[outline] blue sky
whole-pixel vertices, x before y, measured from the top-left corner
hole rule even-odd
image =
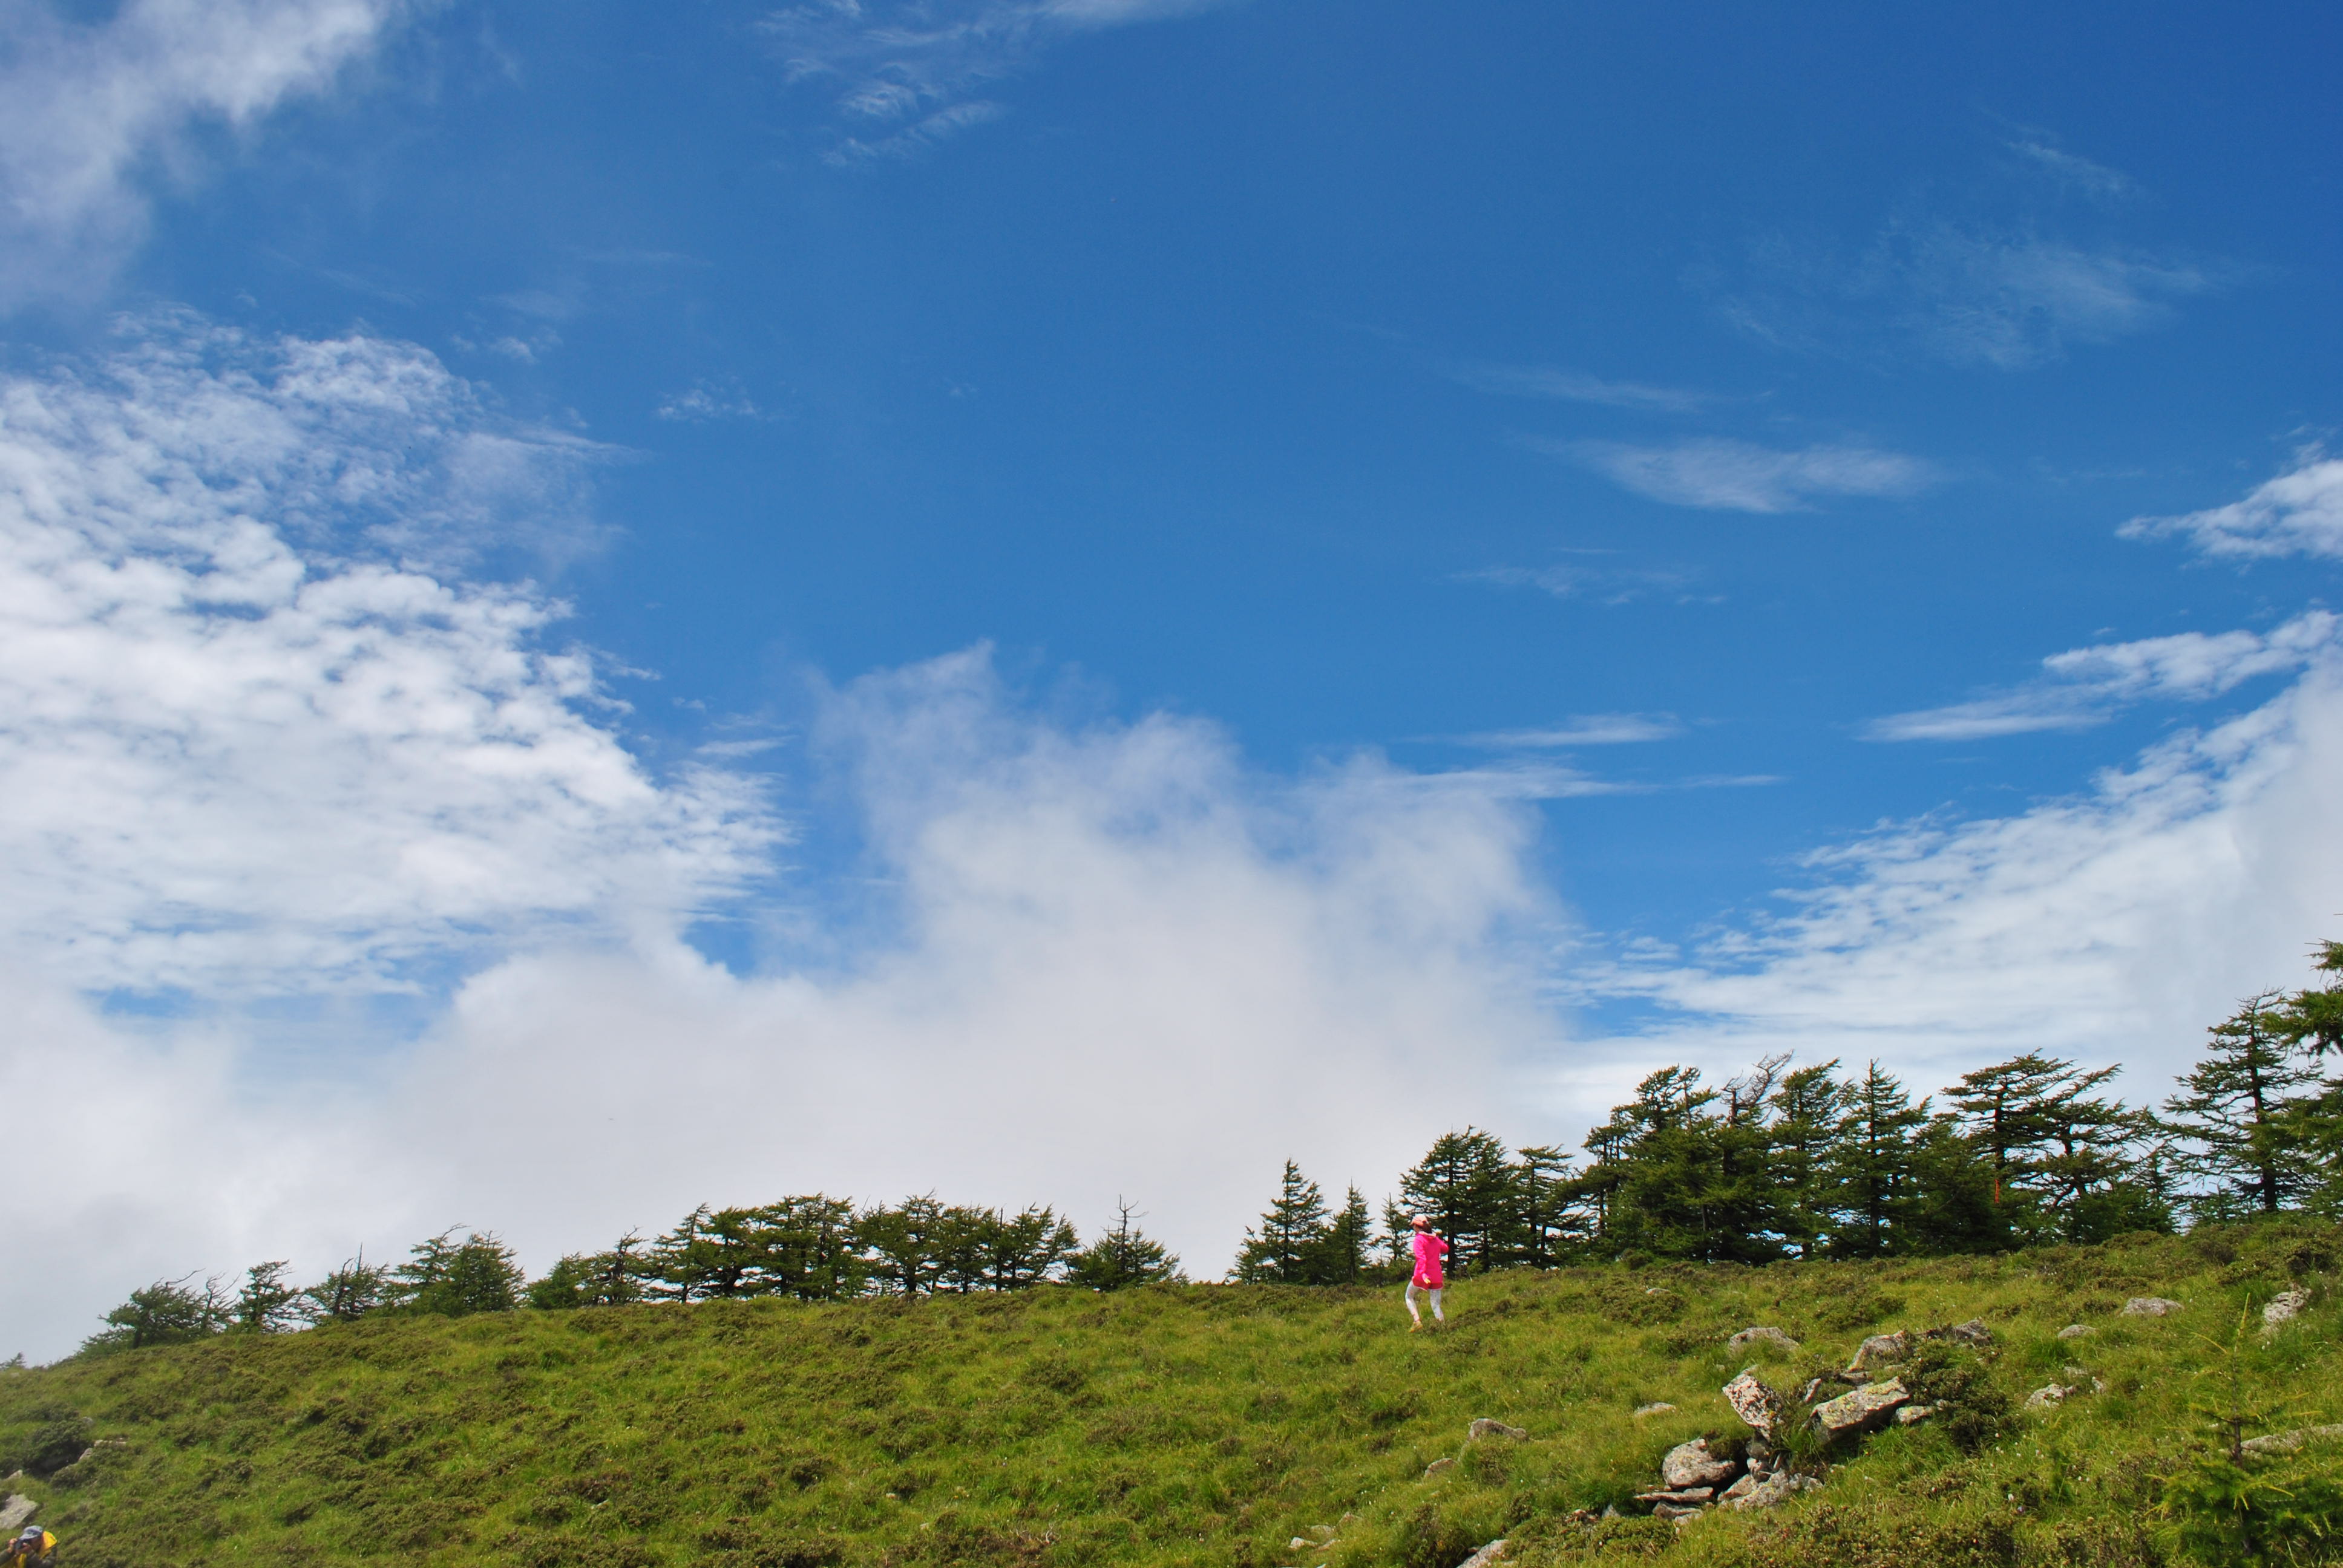
[[[2300,980],[2305,948],[2343,919],[2339,668],[2338,234],[2332,8],[1577,6],[1031,0],[652,7],[332,0],[22,0],[0,11],[9,588],[14,970],[41,997],[6,1057],[18,1091],[72,1098],[97,1140],[208,1118],[266,1157],[166,1200],[130,1159],[80,1273],[99,1306],[122,1281],[492,1221],[548,1257],[697,1202],[809,1187],[1057,1201],[1089,1220],[1131,1194],[1211,1273],[1285,1159],[1372,1189],[1452,1122],[1568,1141],[1658,1060],[1882,1055],[1922,1089],[2025,1044],[2127,1064],[2145,1095],[2240,993]],[[547,1194],[577,1128],[643,1121],[645,1140],[692,1148]],[[379,1181],[320,1186],[334,1128],[368,1141]]]

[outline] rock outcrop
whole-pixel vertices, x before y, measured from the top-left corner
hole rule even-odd
[[[35,1500],[20,1494],[10,1494],[0,1505],[0,1537],[12,1537],[33,1519],[40,1505]]]
[[[2308,1427],[2286,1432],[2264,1435],[2245,1441],[2241,1445],[2244,1452],[2259,1455],[2296,1452],[2309,1442],[2343,1441],[2343,1423]]]
[[[1462,1564],[1459,1568],[1490,1568],[1505,1557],[1508,1542],[1502,1538],[1484,1544]]]
[[[1833,1439],[1879,1429],[1892,1422],[1896,1412],[1910,1402],[1910,1394],[1898,1378],[1866,1384],[1815,1408],[1812,1419],[1816,1428]]]
[[[2262,1313],[2262,1333],[2274,1334],[2279,1327],[2298,1317],[2309,1302],[2308,1292],[2300,1289],[2291,1289],[2281,1293],[2265,1305]]]
[[[2121,1309],[2122,1314],[2129,1316],[2161,1317],[2183,1310],[2183,1302],[2161,1297],[2147,1297],[2129,1299]]]
[[[1734,1459],[1712,1453],[1705,1439],[1696,1439],[1678,1445],[1664,1457],[1661,1467],[1662,1479],[1667,1489],[1712,1488],[1730,1481],[1738,1473],[1740,1466]]]
[[[1674,1411],[1678,1408],[1673,1403],[1664,1402],[1656,1402],[1637,1407],[1632,1413],[1634,1418],[1642,1418]]]
[[[2077,1323],[2067,1325],[2057,1332],[2056,1338],[2063,1340],[2074,1340],[2095,1335],[2097,1330],[2090,1326]]]
[[[1748,1371],[1745,1371],[1723,1389],[1723,1394],[1743,1422],[1762,1435],[1770,1438],[1778,1434],[1778,1423],[1783,1414],[1778,1399]]]
[[[1489,1418],[1480,1418],[1473,1421],[1468,1427],[1468,1441],[1479,1441],[1494,1436],[1514,1440],[1525,1440],[1529,1435],[1526,1430],[1510,1425]]]
[[[1873,1335],[1865,1339],[1858,1348],[1846,1369],[1849,1373],[1858,1373],[1900,1363],[1908,1356],[1912,1342],[1909,1332],[1898,1331],[1891,1333]]]
[[[1769,1344],[1786,1353],[1794,1353],[1801,1348],[1800,1343],[1780,1328],[1773,1326],[1752,1326],[1733,1334],[1727,1342],[1728,1349],[1736,1353],[1758,1343]]]

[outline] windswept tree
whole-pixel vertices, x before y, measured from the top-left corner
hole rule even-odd
[[[1329,1215],[1319,1184],[1305,1178],[1294,1161],[1285,1161],[1280,1191],[1255,1228],[1248,1228],[1231,1273],[1240,1282],[1304,1284],[1320,1282],[1317,1277],[1329,1227]]]
[[[643,1239],[630,1231],[604,1252],[564,1255],[542,1278],[529,1284],[525,1294],[528,1306],[539,1310],[564,1310],[630,1304],[645,1298],[647,1282],[652,1277],[653,1266],[644,1250]]]
[[[470,1232],[462,1242],[451,1241],[456,1227],[414,1245],[408,1261],[392,1271],[396,1309],[407,1313],[456,1317],[514,1310],[522,1303],[527,1281],[510,1249],[493,1233]]]
[[[1450,1270],[1460,1274],[1499,1266],[1513,1248],[1520,1226],[1517,1187],[1511,1156],[1499,1139],[1470,1126],[1461,1132],[1448,1132],[1436,1140],[1423,1161],[1401,1178],[1401,1200],[1408,1216],[1423,1215],[1451,1245]]]
[[[233,1332],[250,1333],[283,1332],[303,1326],[310,1320],[305,1292],[287,1279],[288,1260],[275,1260],[251,1266],[232,1306],[229,1326]]]
[[[362,1247],[357,1254],[303,1292],[308,1302],[307,1314],[318,1322],[345,1322],[357,1320],[389,1305],[396,1297],[395,1282],[387,1266],[367,1264]]]
[[[1034,1205],[1010,1218],[987,1210],[991,1221],[984,1239],[987,1286],[994,1291],[1015,1291],[1043,1283],[1056,1277],[1080,1244],[1074,1225],[1058,1216],[1051,1207]]]
[[[1141,1217],[1131,1205],[1118,1197],[1116,1223],[1071,1258],[1067,1276],[1070,1283],[1097,1291],[1111,1291],[1151,1283],[1176,1283],[1184,1281],[1179,1260],[1161,1244],[1145,1236],[1134,1221]]]
[[[234,1320],[233,1301],[221,1291],[217,1279],[206,1280],[201,1288],[192,1287],[192,1274],[175,1281],[158,1281],[131,1292],[127,1300],[104,1316],[107,1327],[84,1342],[83,1354],[140,1349],[204,1339],[226,1330]]]
[[[1513,1165],[1513,1184],[1519,1217],[1513,1229],[1518,1248],[1512,1261],[1534,1269],[1556,1267],[1588,1240],[1588,1212],[1577,1198],[1571,1171],[1574,1157],[1554,1146],[1526,1146],[1516,1151]]]

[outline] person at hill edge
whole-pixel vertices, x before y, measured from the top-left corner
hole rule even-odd
[[[53,1568],[56,1541],[55,1535],[36,1525],[27,1525],[20,1534],[8,1543],[5,1553],[0,1554],[0,1568]]]
[[[1413,1276],[1404,1292],[1404,1300],[1412,1319],[1410,1332],[1419,1332],[1423,1324],[1416,1299],[1420,1291],[1428,1296],[1435,1327],[1445,1326],[1442,1302],[1443,1282],[1442,1260],[1449,1249],[1447,1241],[1430,1231],[1428,1220],[1419,1215],[1413,1220],[1412,1245],[1414,1261]]]

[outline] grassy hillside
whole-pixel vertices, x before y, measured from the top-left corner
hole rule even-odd
[[[2120,1563],[2171,1562],[2187,1511],[2157,1513],[2215,1402],[2247,1412],[2247,1432],[2343,1420],[2338,1307],[2326,1287],[2343,1234],[2305,1221],[1986,1259],[1906,1263],[1595,1269],[1493,1276],[1457,1286],[1450,1331],[1410,1336],[1395,1292],[1194,1286],[1098,1295],[1051,1287],[1009,1295],[808,1307],[767,1302],[365,1322],[293,1335],[230,1339],[0,1373],[0,1461],[94,1451],[45,1481],[18,1479],[79,1568],[437,1560],[521,1564],[1174,1564],[1451,1568],[1487,1539],[1510,1534],[1516,1563]],[[1768,1382],[1793,1387],[1876,1331],[1980,1318],[1996,1333],[1990,1379],[2016,1398],[2079,1365],[2105,1383],[1965,1454],[1939,1422],[1884,1433],[1832,1462],[1825,1487],[1767,1513],[1573,1523],[1653,1486],[1661,1453],[1691,1435],[1742,1432],[1717,1390],[1752,1357],[1727,1353],[1725,1336],[1753,1323],[1782,1326],[1805,1348],[1756,1358]],[[2311,1286],[2312,1307],[2276,1336],[2236,1335],[2241,1315],[2293,1282]],[[2336,1460],[2314,1444],[2263,1474],[2315,1503]],[[1463,1442],[1466,1423],[1487,1415],[1528,1430],[1527,1442]],[[2162,1320],[2119,1316],[2125,1298],[2155,1293],[2187,1304]],[[1289,1551],[1313,1526],[1334,1526],[1332,1545]]]

